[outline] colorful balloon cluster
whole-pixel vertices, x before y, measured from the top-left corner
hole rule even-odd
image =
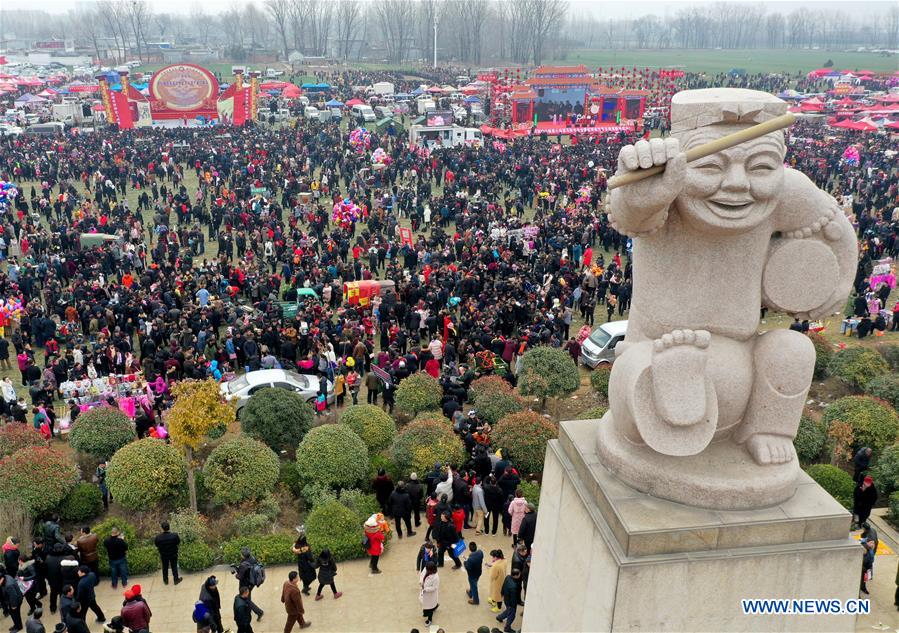
[[[578,196],[575,202],[579,205],[586,205],[590,203],[591,189],[589,186],[582,186],[578,191]]]
[[[851,145],[846,148],[843,154],[843,158],[847,165],[852,166],[857,166],[860,161],[860,155],[858,150],[856,146]]]
[[[362,214],[361,208],[348,198],[344,198],[333,206],[331,220],[346,229],[351,227],[355,222],[359,220]]]
[[[371,146],[371,133],[364,128],[360,127],[353,130],[349,136],[349,144],[356,152],[361,153],[370,148]]]
[[[383,149],[379,147],[372,153],[371,162],[373,166],[379,167],[383,168],[390,164],[391,159]]]
[[[19,191],[17,187],[14,183],[2,180],[0,180],[0,212],[5,211],[14,201],[18,196]]]
[[[493,149],[503,154],[506,150],[506,145],[503,141],[494,140],[492,144]]]
[[[3,324],[7,324],[11,320],[20,320],[24,310],[21,299],[16,297],[9,297],[2,303],[0,303],[0,320],[2,320]]]

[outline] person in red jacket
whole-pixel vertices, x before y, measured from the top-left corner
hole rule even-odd
[[[465,519],[465,513],[463,508],[459,505],[455,505],[452,514],[452,520],[455,528],[457,532],[461,535],[464,527]]]
[[[372,574],[380,574],[381,572],[378,568],[378,560],[384,549],[384,545],[385,535],[378,523],[376,515],[372,515],[364,525],[364,531],[368,541],[368,545],[367,552],[370,556],[370,568]]]
[[[125,602],[120,614],[125,627],[133,631],[149,630],[150,621],[152,614],[149,607],[141,594],[141,586],[135,584],[124,592]]]

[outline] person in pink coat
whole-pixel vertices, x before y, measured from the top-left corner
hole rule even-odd
[[[527,501],[524,499],[522,489],[517,489],[515,493],[515,497],[509,504],[508,511],[511,517],[511,530],[513,537],[513,544],[517,543],[520,526],[526,512]]]

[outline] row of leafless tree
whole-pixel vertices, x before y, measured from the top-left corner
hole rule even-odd
[[[4,33],[15,33],[19,37],[80,39],[97,51],[112,50],[116,61],[145,56],[147,42],[160,41],[221,47],[228,51],[262,48],[275,49],[285,58],[293,51],[353,60],[363,56],[395,62],[433,59],[435,22],[438,58],[476,65],[502,60],[533,65],[563,55],[566,50],[592,48],[848,48],[860,46],[899,49],[899,5],[885,2],[882,15],[858,15],[840,9],[814,10],[798,9],[788,13],[766,10],[765,5],[724,2],[685,5],[669,17],[646,15],[625,19],[601,19],[592,14],[588,2],[577,2],[570,8],[565,0],[232,0],[212,15],[196,0],[187,13],[154,13],[151,0],[102,0],[63,16],[35,11],[3,11],[0,26]]]
[[[591,16],[572,15],[562,31],[565,37],[563,45],[573,48],[607,48],[612,49],[637,48],[746,49],[750,48],[793,49],[809,48],[836,49],[857,47],[899,49],[899,5],[886,2],[881,15],[858,15],[847,11],[851,3],[821,10],[797,9],[787,13],[767,11],[761,4],[717,2],[684,6],[667,19],[653,14],[626,19],[600,20]]]

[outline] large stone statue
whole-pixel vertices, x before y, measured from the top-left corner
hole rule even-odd
[[[664,164],[665,172],[611,192],[611,222],[619,231],[633,237],[633,297],[626,340],[618,346],[609,386],[610,410],[599,425],[598,452],[601,462],[621,479],[641,492],[695,506],[722,509],[751,509],[777,504],[792,496],[799,468],[792,443],[812,379],[815,357],[814,347],[806,335],[782,328],[758,334],[760,306],[810,319],[831,315],[843,307],[856,271],[856,239],[851,226],[833,198],[816,187],[804,174],[784,166],[785,145],[782,131],[772,133],[687,164],[685,150],[787,112],[785,103],[770,94],[742,89],[711,89],[680,92],[671,101],[671,137],[639,142],[620,151],[618,174]]]

